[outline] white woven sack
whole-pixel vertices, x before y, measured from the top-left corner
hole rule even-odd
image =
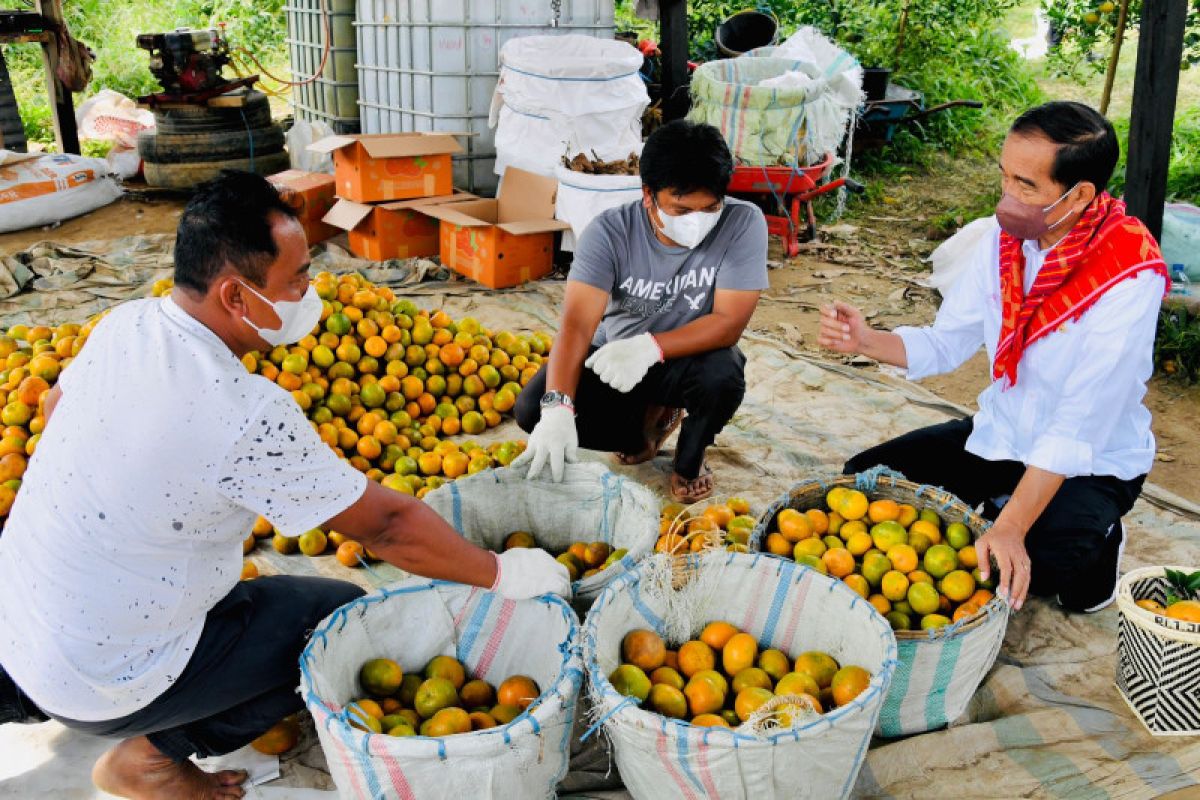
[[[597,600],[585,622],[581,640],[598,721],[614,744],[617,767],[633,798],[743,798],[756,800],[847,797],[855,782],[896,664],[896,640],[887,622],[847,586],[805,567],[765,556],[718,552],[690,559],[691,580],[681,591],[670,591],[672,569],[661,565],[669,556],[651,557],[610,586]],[[788,729],[756,735],[737,729],[699,727],[652,713],[617,693],[606,677],[619,665],[621,640],[631,629],[650,628],[676,643],[684,636],[695,637],[708,621],[724,620],[755,636],[762,647],[776,647],[792,658],[804,651],[824,650],[842,663],[862,666],[873,674],[868,688],[851,703]]]
[[[491,592],[447,582],[410,579],[345,605],[321,622],[301,657],[301,693],[315,720],[319,738],[341,798],[368,800],[387,798],[454,800],[482,798],[550,798],[568,770],[571,731],[582,674],[577,645],[577,617],[562,599],[550,596],[524,601],[504,600]],[[374,657],[392,657],[407,672],[420,670],[435,655],[451,655],[463,662],[470,674],[495,685],[517,673],[533,678],[543,692],[536,703],[506,726],[447,737],[395,737],[364,732],[348,725],[346,705],[362,696],[357,677],[361,664]]]
[[[0,149],[0,233],[47,225],[85,214],[116,201],[123,193],[120,183],[104,160],[69,154],[24,154]]]
[[[1136,606],[1136,600],[1151,599],[1164,605],[1169,585],[1163,567],[1147,567],[1125,574],[1119,583],[1117,601],[1119,610],[1116,679],[1117,686],[1132,711],[1153,735],[1200,735],[1200,623],[1172,619]],[[1194,567],[1175,566],[1170,568],[1186,573],[1193,572]]]
[[[593,219],[605,210],[640,201],[642,197],[642,181],[640,175],[592,175],[571,170],[560,164],[555,173],[559,186],[556,204],[556,218],[571,224],[571,230],[564,233],[562,245],[564,250],[573,251],[576,242]]]
[[[513,531],[529,531],[541,547],[554,552],[563,552],[574,542],[605,541],[614,549],[628,549],[625,557],[594,576],[573,583],[575,601],[588,602],[651,550],[657,540],[659,523],[659,500],[649,489],[594,462],[567,463],[562,482],[551,481],[548,467],[538,479],[527,481],[527,467],[488,470],[449,483],[425,496],[425,502],[470,541],[489,550],[501,551],[505,540]]]
[[[650,100],[639,71],[644,58],[636,48],[619,41],[573,34],[558,36],[534,36],[511,38],[500,51],[500,73],[490,110],[489,126],[495,128],[496,174],[502,175],[509,165],[551,177],[564,154],[569,157],[581,152],[607,160],[622,159],[641,148],[641,117]]]

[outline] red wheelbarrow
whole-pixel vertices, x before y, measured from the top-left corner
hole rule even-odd
[[[755,203],[764,211],[769,233],[782,237],[788,258],[798,254],[802,230],[806,241],[812,240],[816,234],[816,221],[812,203],[814,198],[843,187],[854,193],[862,193],[865,189],[861,184],[848,178],[828,179],[834,165],[834,156],[828,153],[820,163],[804,167],[768,166],[736,166],[728,189],[729,193]]]

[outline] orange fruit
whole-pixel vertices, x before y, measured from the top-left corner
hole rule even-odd
[[[352,567],[357,567],[361,565],[360,559],[363,557],[364,549],[362,545],[355,541],[347,541],[338,547],[335,557],[343,566]]]
[[[251,580],[259,576],[259,571],[254,562],[244,560],[240,576],[240,580]]]
[[[469,714],[469,719],[471,723],[471,730],[484,730],[489,728],[498,727],[498,722],[489,713],[483,712],[473,712]]]
[[[678,689],[682,690],[686,684],[682,676],[673,668],[667,666],[663,666],[654,670],[649,676],[652,685],[661,683],[673,686]]]
[[[361,668],[359,674],[359,681],[364,691],[371,695],[378,697],[387,697],[394,694],[400,687],[403,677],[403,672],[400,666],[395,661],[384,658],[378,658],[367,661]]]
[[[816,536],[823,536],[830,531],[830,523],[829,516],[823,511],[819,509],[810,509],[804,512],[808,520],[811,529]]]
[[[731,624],[723,621],[714,621],[705,626],[699,636],[699,640],[715,650],[722,650],[730,639],[740,631]]]
[[[923,558],[924,570],[936,579],[942,578],[957,568],[958,562],[957,552],[950,545],[940,544],[935,544],[927,550]]]
[[[784,556],[790,556],[793,552],[793,545],[782,534],[772,532],[765,538],[765,546],[767,551],[773,555]]]
[[[980,607],[970,602],[964,602],[955,610],[951,618],[953,622],[957,622],[962,619],[972,616],[980,611]]]
[[[540,690],[536,682],[526,676],[519,675],[508,678],[500,684],[497,690],[497,699],[501,705],[512,705],[524,710],[536,700],[540,694]]]
[[[626,634],[622,641],[622,657],[624,662],[632,664],[648,673],[662,666],[664,661],[666,648],[662,638],[652,631],[644,629],[637,629]]]
[[[687,698],[679,688],[665,684],[653,684],[647,699],[651,708],[658,713],[666,717],[679,719],[686,718],[689,710]]]
[[[690,678],[699,672],[714,669],[716,662],[715,650],[702,641],[692,640],[681,646],[678,651],[679,671],[686,677]]]
[[[831,509],[838,512],[845,519],[849,521],[859,520],[867,515],[869,507],[869,501],[865,494],[856,490],[848,490],[841,496],[839,506]]]
[[[976,588],[975,581],[969,572],[962,570],[954,570],[943,576],[939,587],[941,592],[952,602],[959,603],[966,601],[974,592]]]
[[[726,673],[732,676],[753,666],[757,658],[758,652],[758,644],[754,637],[746,633],[739,633],[731,637],[722,650],[722,664]]]
[[[739,719],[744,722],[758,709],[771,700],[775,696],[770,690],[759,688],[746,688],[737,694],[734,704],[734,709]]]
[[[909,579],[901,572],[897,570],[892,570],[885,573],[881,582],[881,593],[888,600],[894,602],[905,600],[910,583]]]
[[[868,598],[868,602],[882,615],[886,615],[892,610],[891,603],[883,594],[873,594]]]
[[[849,550],[842,548],[833,548],[826,551],[821,557],[830,575],[834,577],[841,578],[848,576],[853,572],[855,565],[854,558]]]
[[[813,535],[813,529],[806,515],[796,510],[788,508],[781,511],[777,518],[778,531],[787,542],[796,543]]]
[[[300,736],[300,728],[298,722],[291,716],[277,723],[257,738],[251,742],[251,746],[259,752],[268,755],[280,755],[291,749],[298,743]]]
[[[758,666],[771,677],[772,681],[778,681],[791,671],[791,662],[783,652],[777,649],[768,649],[761,652],[758,659]]]
[[[820,688],[812,676],[805,672],[791,672],[782,677],[774,689],[777,695],[794,695],[807,694],[815,697],[819,694]]]
[[[984,607],[988,603],[994,598],[994,593],[984,588],[979,588],[971,595],[966,602],[973,604],[980,608]]]
[[[464,686],[466,682],[466,671],[462,664],[456,659],[450,656],[440,655],[433,658],[426,666],[424,673],[426,679],[437,678],[444,678],[452,683],[456,691]]]
[[[684,694],[687,699],[690,712],[694,715],[706,714],[719,711],[725,704],[725,691],[717,682],[698,676],[688,682],[684,690]]]
[[[835,674],[831,682],[831,688],[834,701],[837,706],[843,706],[849,703],[867,688],[871,679],[870,672],[858,666],[848,665],[839,669]]]
[[[824,689],[829,687],[835,674],[839,668],[837,661],[827,654],[819,651],[810,651],[801,654],[796,660],[794,671],[809,674],[817,684],[819,688]]]
[[[455,687],[449,680],[439,677],[424,680],[417,690],[413,701],[416,712],[424,719],[430,719],[440,710],[457,705],[460,701]]]
[[[958,551],[959,566],[967,570],[975,569],[978,565],[978,556],[974,545],[966,545]]]
[[[854,532],[846,539],[846,548],[853,556],[861,556],[873,547],[873,541],[870,534],[863,532]]]
[[[1163,615],[1166,609],[1163,605],[1152,599],[1143,599],[1135,601],[1135,605],[1156,614]]]
[[[16,400],[25,404],[31,407],[37,406],[43,392],[47,391],[50,387],[48,382],[42,378],[35,375],[32,375],[23,379],[18,386],[16,390],[17,393]]]
[[[903,527],[908,528],[918,519],[919,513],[917,509],[913,506],[908,504],[900,504],[897,520]]]
[[[1166,607],[1165,616],[1172,619],[1191,622],[1200,622],[1200,602],[1193,600],[1180,600]]]
[[[678,671],[678,656],[677,651],[667,650],[665,654],[664,663],[664,667],[666,667]]]
[[[771,690],[774,685],[772,677],[759,667],[751,667],[742,670],[734,675],[731,685],[732,691],[736,694],[747,688],[756,687]]]
[[[700,727],[731,727],[723,718],[718,715],[710,713],[696,715],[691,721],[691,724]]]
[[[437,737],[470,732],[472,728],[472,722],[467,711],[456,707],[447,707],[437,711],[422,728],[422,735]]]
[[[636,698],[640,703],[648,697],[653,685],[647,675],[636,666],[629,664],[621,664],[609,676],[609,681],[617,692],[622,695]]]
[[[904,573],[910,572],[918,568],[919,560],[915,549],[907,544],[898,544],[893,546],[886,551],[886,555],[893,565],[894,569]]]
[[[492,686],[485,681],[478,679],[467,681],[458,692],[463,703],[467,708],[489,707],[495,703],[495,692]]]
[[[874,523],[898,520],[900,513],[900,509],[899,505],[896,501],[889,499],[880,499],[870,503],[868,507],[867,517]]]
[[[870,594],[870,585],[866,578],[859,574],[855,573],[844,577],[843,580],[846,584],[864,599],[868,598]]]
[[[727,505],[714,505],[704,509],[703,515],[709,518],[720,528],[726,528],[730,521],[736,516],[732,510]]]

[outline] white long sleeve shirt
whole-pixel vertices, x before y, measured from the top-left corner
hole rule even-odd
[[[1165,284],[1161,275],[1147,270],[1114,286],[1075,322],[1069,322],[1026,348],[1020,362],[1017,383],[1005,389],[1003,380],[993,381],[979,396],[973,431],[965,449],[987,460],[1013,460],[1068,477],[1091,475],[1109,475],[1128,480],[1148,473],[1156,453],[1150,413],[1141,402],[1153,369],[1153,344]],[[984,345],[993,364],[1001,328],[1002,308],[999,269],[999,228],[997,224],[968,255],[970,262],[946,293],[933,325],[926,327],[902,327],[895,330],[904,342],[910,381],[955,370]],[[1038,250],[1036,241],[1024,242],[1025,290],[1030,289],[1049,251]]]

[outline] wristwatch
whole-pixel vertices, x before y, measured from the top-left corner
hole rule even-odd
[[[554,390],[550,390],[543,395],[540,401],[540,408],[544,410],[561,405],[567,407],[572,413],[576,412],[571,398],[566,394],[562,392]]]

